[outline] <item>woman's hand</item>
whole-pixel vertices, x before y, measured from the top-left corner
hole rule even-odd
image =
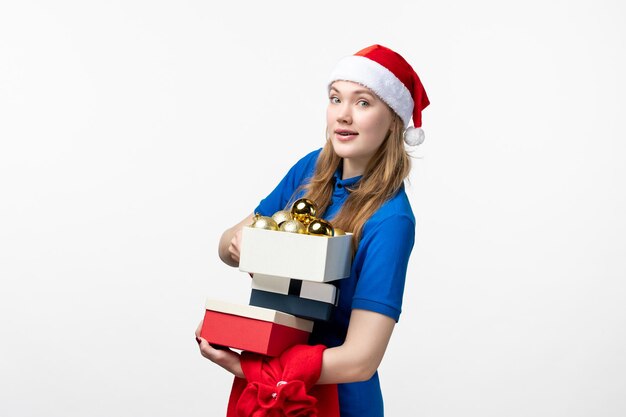
[[[240,253],[242,237],[242,231],[243,227],[252,224],[255,215],[251,214],[234,226],[226,230],[222,235],[220,239],[218,252],[221,260],[228,265],[235,267],[238,267],[240,258]]]
[[[242,235],[242,229],[240,228],[235,232],[233,237],[230,242],[228,249],[231,258],[235,263],[239,264],[240,258],[241,239]]]
[[[241,367],[240,355],[226,347],[217,346],[213,346],[206,340],[200,337],[203,321],[201,321],[195,333],[197,343],[198,343],[202,356],[210,360],[240,378],[245,378],[244,374]]]

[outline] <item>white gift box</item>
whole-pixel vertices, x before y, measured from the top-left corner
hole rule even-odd
[[[348,277],[350,272],[352,253],[352,234],[329,237],[302,234],[243,227],[239,267],[241,271],[308,281],[327,282]]]
[[[286,295],[294,295],[298,297],[335,305],[338,297],[338,289],[333,284],[309,281],[304,281],[254,273],[252,280],[252,289]]]

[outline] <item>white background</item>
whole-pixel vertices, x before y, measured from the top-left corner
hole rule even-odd
[[[0,3],[0,416],[224,416],[231,377],[199,355],[193,333],[202,315],[205,296],[246,304],[250,285],[246,274],[221,264],[215,252],[222,231],[250,213],[298,158],[323,144],[327,76],[338,59],[376,42],[390,47],[407,57],[421,77],[432,103],[423,113],[426,142],[416,150],[409,193],[417,219],[417,239],[409,269],[404,310],[380,370],[388,416],[626,416],[626,278],[625,53],[624,4],[618,1],[578,1],[296,2],[124,1],[20,1]]]

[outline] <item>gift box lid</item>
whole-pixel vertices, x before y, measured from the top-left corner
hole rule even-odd
[[[298,280],[256,273],[252,277],[252,289],[277,293],[287,295],[294,295],[302,298],[320,301],[327,303],[335,304],[337,298],[338,290],[336,286],[330,283],[317,282],[302,280]]]
[[[293,315],[266,308],[247,305],[241,305],[213,299],[207,299],[205,305],[206,310],[216,311],[228,314],[240,316],[274,323],[290,327],[307,332],[311,332],[313,328],[313,321],[297,317]]]

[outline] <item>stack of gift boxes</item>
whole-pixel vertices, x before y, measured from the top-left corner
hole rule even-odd
[[[252,275],[251,295],[249,305],[239,305],[208,299],[201,335],[212,344],[274,356],[278,355],[290,346],[307,343],[315,320],[326,321],[330,319],[332,311],[338,300],[339,291],[332,282],[350,276],[352,234],[328,237],[244,227],[242,237],[239,269]]]

